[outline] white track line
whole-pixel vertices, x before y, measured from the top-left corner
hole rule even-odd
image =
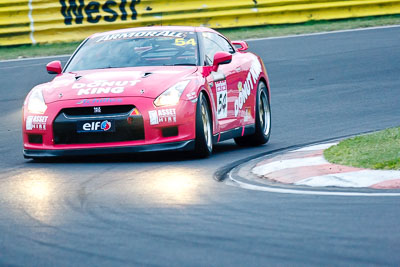
[[[51,58],[58,59],[64,57],[69,57],[72,55],[57,55],[53,56],[46,56],[40,57],[24,58],[16,59],[0,60],[0,63],[14,62],[19,61],[25,61],[34,60],[49,59],[53,59]]]
[[[345,33],[359,31],[376,30],[383,29],[396,28],[400,27],[400,25],[388,25],[386,26],[381,26],[371,27],[361,28],[342,30],[330,31],[324,32],[320,32],[304,34],[291,35],[283,36],[269,37],[261,38],[247,39],[246,41],[252,42],[253,41],[258,41],[276,39],[294,38],[301,37],[306,37],[323,35],[334,34]]]
[[[309,151],[320,150],[324,150],[330,148],[330,147],[335,145],[339,143],[337,142],[333,143],[321,144],[319,145],[309,146],[292,151],[294,152],[298,152]]]
[[[312,195],[335,196],[341,196],[376,197],[389,197],[387,196],[394,197],[392,196],[399,197],[400,193],[371,193],[349,192],[344,192],[318,191],[296,190],[294,189],[276,188],[266,186],[262,186],[241,182],[237,180],[232,177],[232,172],[229,172],[228,176],[228,180],[234,185],[244,189],[252,190],[257,191],[261,191],[275,193],[289,194],[308,195]]]
[[[361,170],[361,171],[338,173],[318,176],[310,177],[299,181],[294,184],[297,185],[303,185],[317,187],[335,186],[338,187],[354,187],[358,188],[365,187],[369,187],[375,184],[389,180],[400,179],[400,171],[380,170]]]
[[[329,164],[329,162],[325,160],[321,155],[317,157],[299,158],[295,159],[281,160],[276,161],[265,164],[255,167],[252,171],[254,174],[262,176],[270,173],[286,169],[293,168],[301,167],[316,166],[320,165]]]
[[[246,39],[246,41],[250,42],[255,41],[259,41],[275,39],[295,38],[300,37],[304,37],[321,35],[334,34],[350,32],[359,31],[375,30],[379,29],[396,28],[400,27],[400,25],[389,25],[387,26],[382,26],[372,27],[362,28],[343,30],[331,31],[306,34],[290,35],[284,36],[270,37],[262,38]],[[0,62],[16,61],[21,60],[30,60],[47,58],[49,57],[36,57],[32,58],[17,59],[7,60],[0,60]],[[71,56],[69,55],[60,55],[60,57],[67,56]],[[53,57],[59,57],[57,56],[50,56]]]

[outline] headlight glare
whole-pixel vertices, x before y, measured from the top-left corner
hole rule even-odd
[[[159,107],[161,106],[174,105],[178,104],[180,97],[188,84],[189,84],[190,80],[184,80],[186,81],[181,81],[177,83],[165,91],[159,96],[155,99],[154,104],[154,105]]]
[[[33,90],[29,97],[28,102],[27,109],[28,107],[28,112],[35,114],[42,114],[46,111],[47,107],[47,106],[45,103],[41,89],[37,89]]]

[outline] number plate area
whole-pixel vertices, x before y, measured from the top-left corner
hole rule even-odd
[[[108,120],[98,120],[82,121],[78,121],[77,124],[77,131],[78,133],[95,132],[115,132],[115,124],[114,120],[106,119]]]

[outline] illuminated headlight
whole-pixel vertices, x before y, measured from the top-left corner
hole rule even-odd
[[[165,91],[159,96],[155,99],[154,104],[156,106],[161,107],[159,106],[176,105],[179,101],[180,97],[188,84],[189,84],[190,80],[184,80],[186,81],[181,81],[177,83]]]
[[[28,107],[28,112],[35,114],[42,114],[46,111],[47,107],[47,106],[45,103],[41,89],[37,89],[33,90],[29,97],[28,102],[27,109]]]

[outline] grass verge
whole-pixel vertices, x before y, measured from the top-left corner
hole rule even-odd
[[[342,141],[338,145],[330,147],[330,148],[324,151],[324,156],[329,162],[344,165],[363,168],[394,170],[400,170],[400,127],[383,130],[372,134],[370,134],[356,137]]]
[[[239,39],[245,39],[270,37],[301,34],[340,30],[360,28],[390,25],[400,25],[400,15],[391,15],[387,16],[370,17],[362,18],[325,21],[314,21],[298,24],[272,25],[224,29],[218,30],[232,40]],[[0,46],[0,60],[20,58],[57,55],[70,54],[75,50],[79,43],[80,42],[71,42],[67,43],[43,44],[32,45],[12,46]]]

